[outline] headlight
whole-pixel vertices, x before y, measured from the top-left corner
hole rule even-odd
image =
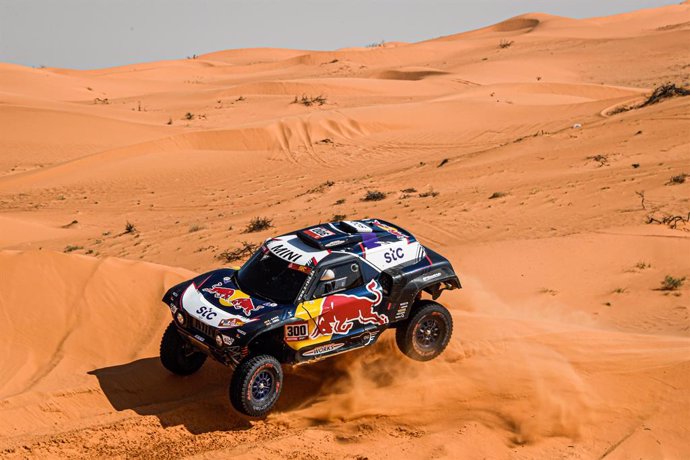
[[[221,335],[219,334],[218,333],[215,337],[215,341],[218,347],[222,347],[223,345],[223,339]]]
[[[183,325],[185,321],[184,315],[180,312],[178,312],[175,317],[179,325]]]

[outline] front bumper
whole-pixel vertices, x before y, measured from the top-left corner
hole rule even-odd
[[[204,324],[188,315],[185,315],[185,322],[181,326],[178,321],[174,320],[179,334],[192,346],[223,364],[234,368],[248,353],[248,348],[234,343],[234,339],[230,345],[224,342],[229,338],[226,334],[223,345],[219,346],[216,342],[216,336],[219,334],[224,335],[222,330]]]

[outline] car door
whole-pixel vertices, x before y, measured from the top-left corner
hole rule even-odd
[[[359,262],[354,258],[349,261],[335,264],[321,268],[318,280],[308,299],[297,307],[295,317],[304,320],[304,323],[297,323],[291,332],[286,330],[286,340],[291,347],[295,349],[335,340],[359,333],[366,329],[388,323],[388,317],[377,312],[377,307],[382,301],[382,288],[374,279],[365,282]]]

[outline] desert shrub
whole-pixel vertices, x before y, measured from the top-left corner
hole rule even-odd
[[[262,231],[267,229],[273,226],[272,223],[272,219],[264,217],[254,217],[246,227],[244,233],[250,233]]]
[[[82,249],[83,249],[83,246],[73,245],[68,245],[64,248],[63,252],[67,253]]]
[[[437,167],[439,167],[439,168],[443,166],[449,162],[450,161],[446,158],[442,160]]]
[[[667,274],[664,279],[661,283],[661,287],[660,290],[667,291],[674,291],[679,289],[684,283],[686,279],[685,277],[681,278],[676,278]]]
[[[499,48],[504,49],[511,47],[513,45],[514,41],[510,40],[508,40],[502,39],[499,44]]]
[[[658,217],[653,214],[648,215],[646,223],[649,224],[656,224],[665,225],[672,229],[677,229],[678,224],[685,225],[690,223],[690,211],[687,216],[675,215],[663,215]]]
[[[258,245],[250,242],[242,241],[240,247],[231,250],[229,249],[220,253],[216,257],[217,259],[222,260],[226,262],[234,262],[234,261],[246,258],[252,254],[258,247]]]
[[[690,175],[685,173],[680,173],[682,174],[676,175],[671,177],[667,183],[667,185],[676,185],[685,183],[687,177],[690,177]]]
[[[588,156],[586,159],[599,163],[599,167],[605,166],[609,166],[608,160],[608,156],[604,154],[599,154],[592,156]]]
[[[432,190],[425,192],[419,194],[419,197],[423,198],[428,197],[435,197],[439,195],[439,192]]]
[[[650,105],[655,104],[665,99],[677,96],[690,96],[690,90],[685,89],[681,87],[676,86],[675,84],[667,83],[656,88],[646,101],[642,103],[639,107],[640,108]]]
[[[190,226],[188,232],[191,233],[199,231],[206,227],[203,226],[198,224],[194,224]]]
[[[126,234],[133,233],[137,232],[135,225],[128,221],[127,220],[125,227],[124,233]]]
[[[342,221],[346,219],[348,217],[344,214],[334,214],[331,219],[331,221]]]
[[[375,190],[368,190],[365,195],[362,199],[362,201],[379,201],[385,199],[387,195],[385,192],[383,192]]]
[[[306,194],[320,193],[331,187],[335,185],[335,181],[328,180],[311,189],[307,190]]]
[[[341,205],[345,203],[347,201],[344,199],[339,199],[333,204],[337,205]]]
[[[365,46],[368,48],[375,48],[382,47],[386,44],[385,40],[381,40],[380,42],[374,42],[367,45]]]
[[[613,115],[632,110],[641,108],[658,103],[666,99],[678,96],[690,96],[690,90],[677,86],[671,83],[667,83],[656,88],[650,96],[643,102],[639,104],[626,105],[615,108],[608,114]],[[641,134],[640,130],[637,134]]]
[[[306,95],[302,95],[301,97],[295,96],[295,97],[292,103],[295,104],[301,104],[308,107],[313,105],[317,105],[321,106],[327,103],[326,97],[319,95],[315,97],[311,97]]]

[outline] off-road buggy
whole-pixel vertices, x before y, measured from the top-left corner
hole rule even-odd
[[[450,313],[435,301],[444,289],[461,288],[460,282],[448,260],[422,245],[407,231],[382,220],[367,219],[321,224],[267,240],[240,269],[216,269],[172,287],[162,298],[171,311],[173,319],[163,336],[159,352],[163,366],[175,374],[188,375],[198,371],[209,356],[234,369],[229,388],[230,401],[236,410],[248,416],[259,417],[270,411],[279,398],[283,380],[282,365],[294,365],[316,360],[374,344],[385,328],[395,328],[397,346],[410,358],[421,361],[433,359],[445,349],[451,337],[453,325]],[[421,299],[424,291],[433,299]]]

